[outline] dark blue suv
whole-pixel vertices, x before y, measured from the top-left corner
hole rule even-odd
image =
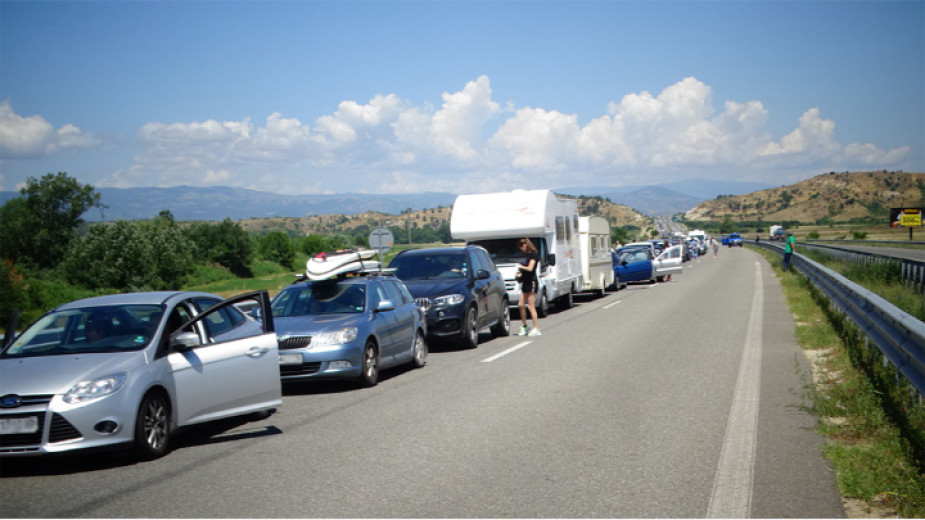
[[[471,246],[407,250],[399,253],[388,265],[404,283],[416,299],[429,299],[430,306],[427,312],[427,330],[430,338],[446,338],[455,340],[467,348],[475,348],[478,344],[478,332],[489,326],[494,337],[510,335],[510,312],[504,280],[483,247]]]

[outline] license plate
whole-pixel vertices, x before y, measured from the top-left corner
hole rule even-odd
[[[279,354],[279,363],[282,365],[298,365],[302,364],[302,354]]]
[[[33,417],[15,418],[10,418],[0,419],[0,435],[15,434],[24,434],[37,432],[39,427],[38,417],[32,416]]]

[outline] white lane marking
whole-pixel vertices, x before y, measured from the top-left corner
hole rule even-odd
[[[519,349],[532,343],[531,341],[526,341],[490,357],[482,360],[481,362],[486,363],[491,362],[497,359],[513,352]]]
[[[748,518],[750,514],[756,447],[761,365],[763,298],[763,285],[760,266],[756,261],[755,266],[756,272],[754,294],[742,358],[739,369],[733,402],[731,407],[716,476],[706,518]]]
[[[619,300],[604,306],[603,309],[608,309],[622,302],[622,300]]]

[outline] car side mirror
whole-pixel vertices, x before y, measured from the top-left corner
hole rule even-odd
[[[556,264],[556,255],[554,254],[549,254],[547,257],[546,264],[549,266],[555,266]]]
[[[393,301],[389,300],[383,300],[379,302],[375,312],[382,312],[395,310],[396,306]]]
[[[185,351],[201,345],[201,341],[199,335],[194,332],[182,332],[171,339],[171,347],[179,351]]]
[[[479,280],[487,279],[491,277],[491,272],[490,274],[487,270],[481,269],[479,270],[478,270],[476,275]]]

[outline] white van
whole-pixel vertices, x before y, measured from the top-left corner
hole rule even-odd
[[[453,238],[482,246],[487,250],[504,278],[511,306],[516,306],[520,295],[520,285],[513,280],[517,270],[516,265],[523,261],[523,254],[518,247],[518,239],[529,238],[538,249],[540,261],[538,268],[539,291],[536,301],[537,313],[541,316],[548,314],[548,302],[555,301],[560,307],[571,308],[573,295],[583,287],[579,233],[579,221],[577,200],[557,197],[551,190],[515,190],[506,192],[458,196],[454,204],[450,221],[450,230]]]
[[[582,292],[593,292],[599,295],[603,295],[606,288],[612,285],[614,281],[613,261],[611,256],[610,247],[611,232],[609,222],[605,218],[597,216],[579,217],[579,233],[583,281]]]

